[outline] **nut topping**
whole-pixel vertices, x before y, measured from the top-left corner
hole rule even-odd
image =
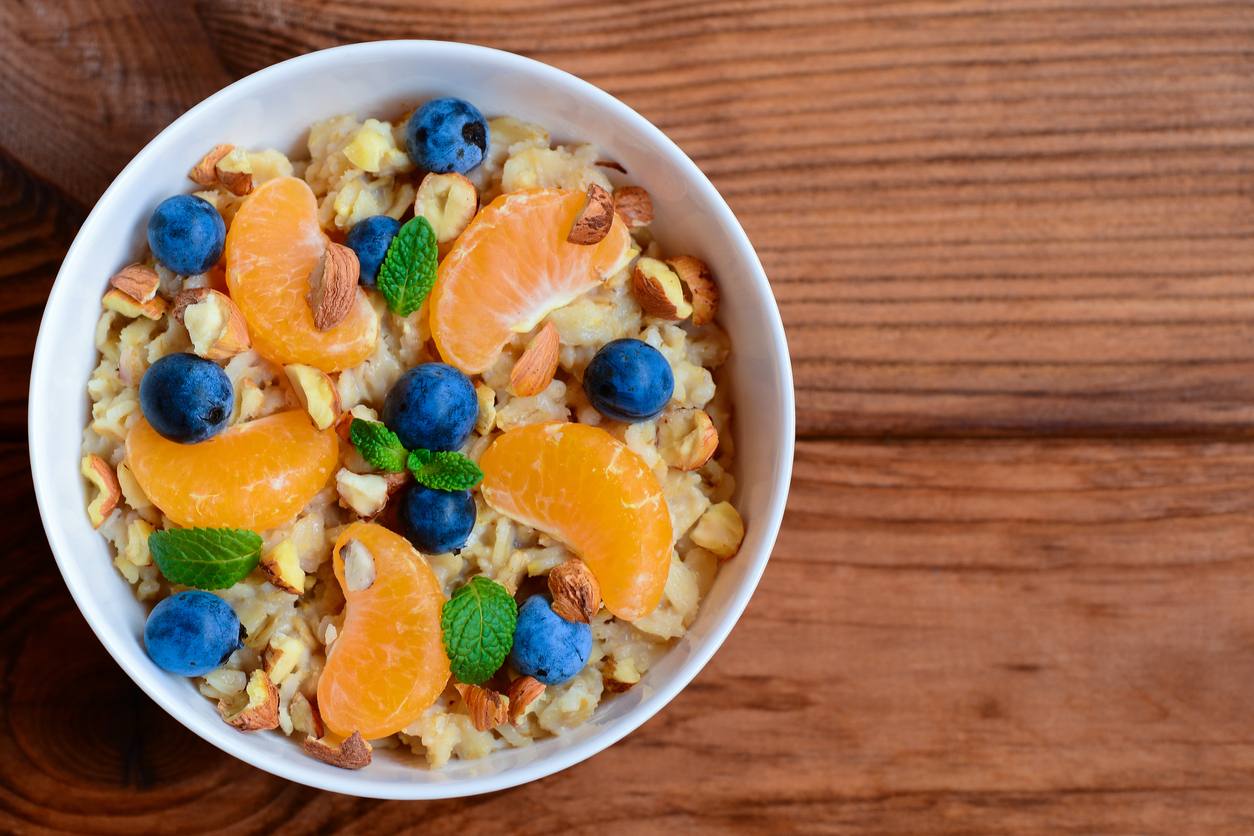
[[[215,164],[215,173],[219,182],[232,194],[238,196],[245,196],[253,190],[253,175],[250,162],[245,151],[239,148],[233,148]]]
[[[678,321],[687,318],[693,311],[692,305],[685,300],[679,276],[660,260],[648,257],[641,257],[637,262],[633,278],[633,288],[634,294],[642,309],[647,315],[670,321]]]
[[[233,708],[224,701],[217,702],[219,711],[226,722],[241,731],[249,731],[273,729],[279,726],[279,692],[264,670],[259,669],[252,672],[246,691],[247,700],[244,704]]]
[[[100,456],[93,454],[81,459],[81,472],[99,491],[98,496],[88,505],[88,515],[94,529],[98,529],[115,509],[121,497],[121,489],[116,475],[112,467]]]
[[[516,727],[527,713],[531,706],[544,692],[546,686],[531,676],[523,676],[512,681],[507,688],[506,695],[508,700],[509,722]]]
[[[280,590],[297,595],[304,593],[305,574],[300,565],[296,547],[289,538],[284,541],[261,557],[258,566],[269,581]]]
[[[475,431],[482,436],[487,436],[495,425],[496,415],[495,399],[496,395],[493,388],[479,380],[475,380],[474,384],[476,397],[479,405],[479,411]]]
[[[216,168],[219,161],[235,149],[231,144],[218,144],[189,172],[189,178],[198,184],[204,186],[211,186],[218,182],[218,176],[216,172]]]
[[[554,568],[548,576],[548,587],[553,597],[552,612],[570,622],[589,623],[601,608],[601,592],[598,582],[589,568],[580,559],[572,559]]]
[[[359,731],[355,731],[349,738],[343,740],[334,746],[329,745],[324,739],[306,738],[302,746],[307,753],[331,765],[346,769],[360,769],[370,764],[372,757],[372,747],[361,735]]]
[[[718,434],[708,414],[702,410],[694,408],[676,408],[665,413],[659,421],[657,432],[657,450],[667,465],[684,471],[696,470],[705,464],[715,452],[719,442]]]
[[[357,474],[345,468],[336,473],[336,483],[340,506],[349,509],[364,519],[372,519],[384,509],[391,494],[394,490],[385,476],[377,474]]]
[[[729,502],[721,502],[707,509],[691,532],[690,537],[695,544],[715,554],[723,561],[735,556],[744,537],[743,521],[734,507]]]
[[[495,728],[509,720],[509,700],[499,693],[488,688],[460,683],[455,683],[455,687],[466,703],[473,724],[477,731],[483,732]]]
[[[107,292],[102,300],[103,308],[114,311],[130,318],[136,318],[143,316],[153,320],[160,320],[168,310],[169,304],[164,298],[154,295],[148,302],[140,302],[127,293],[115,287]]]
[[[598,243],[607,237],[611,229],[614,216],[614,199],[604,188],[594,183],[589,185],[585,203],[578,214],[567,239],[568,242],[579,245],[592,245]]]
[[[650,223],[654,216],[653,204],[649,193],[643,188],[636,186],[631,186],[616,190],[614,197],[614,205],[615,211],[624,221],[630,229],[640,228]]]
[[[340,244],[329,243],[325,252],[319,259],[309,277],[310,291],[305,298],[312,312],[315,326],[321,332],[330,331],[342,322],[349,312],[356,297],[360,267],[355,251]]]
[[[341,556],[344,565],[345,585],[348,592],[361,592],[371,588],[376,578],[376,565],[373,555],[365,545],[357,540],[349,539],[341,549]]]
[[[559,337],[556,328],[552,322],[548,322],[536,337],[529,348],[521,355],[511,371],[511,387],[515,395],[519,397],[533,396],[545,390],[552,380],[557,368],[558,360]]]
[[[201,357],[215,361],[229,358],[251,347],[251,342],[242,312],[227,295],[208,288],[190,288],[182,291],[174,297],[171,307],[171,314],[186,327],[193,343],[193,351]]]
[[[438,245],[454,241],[467,227],[478,211],[479,201],[477,190],[471,181],[463,175],[455,172],[443,174],[428,173],[420,184],[415,197],[414,213],[426,218],[432,226]]]
[[[326,373],[314,367],[300,364],[290,364],[283,368],[297,398],[310,416],[318,430],[324,430],[336,423],[341,410],[341,402],[337,388]]]
[[[160,277],[154,269],[139,263],[135,263],[124,268],[111,278],[110,285],[128,295],[140,303],[149,303],[156,295],[160,285]]]
[[[668,265],[676,272],[683,283],[688,288],[693,311],[693,324],[699,326],[707,324],[713,320],[718,308],[719,294],[708,266],[702,261],[692,256],[680,255],[666,260]]]

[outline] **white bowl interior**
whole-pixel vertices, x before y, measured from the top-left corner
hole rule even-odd
[[[548,775],[600,751],[648,719],[692,679],[729,633],[765,568],[781,520],[792,466],[794,413],[790,364],[779,314],[759,262],[733,214],[693,163],[645,119],[596,88],[546,65],[485,48],[435,42],[393,41],[343,47],[287,61],[239,81],[192,109],[153,140],[122,173],[92,211],[67,256],[48,301],[37,344],[30,391],[30,442],[36,493],[53,551],[71,592],[95,632],[128,674],[160,705],[202,737],[246,762],[292,780],[341,793],[388,798],[439,798],[493,791]],[[369,769],[351,773],[316,762],[278,732],[242,735],[222,722],[212,704],[198,694],[191,681],[162,672],[147,658],[141,638],[147,611],[112,565],[108,545],[91,527],[84,512],[86,484],[79,474],[81,433],[90,413],[84,386],[98,359],[92,337],[109,275],[144,252],[147,218],[163,198],[191,190],[185,173],[213,143],[228,142],[251,149],[300,150],[311,122],[343,113],[388,117],[440,94],[468,99],[489,116],[512,115],[548,126],[555,139],[590,141],[620,163],[655,199],[657,236],[669,252],[687,251],[708,261],[722,291],[719,320],[734,340],[729,369],[735,406],[737,499],[748,530],[739,556],[723,566],[692,630],[637,687],[600,707],[591,722],[565,736],[433,771],[419,758],[380,751]]]

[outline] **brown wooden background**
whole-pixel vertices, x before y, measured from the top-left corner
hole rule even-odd
[[[1254,833],[1254,145],[1254,5],[1180,0],[718,0],[376,2],[325,0],[0,0],[0,490],[7,530],[0,580],[0,831],[28,833],[688,834]],[[171,119],[229,81],[295,54],[347,42],[398,37],[457,39],[522,53],[582,76],[632,105],[682,145],[727,197],[760,253],[782,309],[797,372],[799,445],[788,518],[758,594],[727,644],[691,687],[636,734],[586,763],[530,786],[472,800],[388,804],[324,794],[268,776],[198,741],[142,696],[103,651],[71,604],[35,516],[24,443],[28,365],[43,302],[77,224],[119,168]]]

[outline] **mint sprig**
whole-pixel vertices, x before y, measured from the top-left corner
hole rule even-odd
[[[407,317],[420,308],[436,282],[438,246],[435,232],[425,217],[419,215],[404,224],[392,240],[377,275],[377,287],[385,298],[390,313]]]
[[[454,592],[452,598],[443,605],[441,617],[442,638],[451,666],[451,672],[459,683],[478,684],[490,678],[502,665],[511,648],[517,619],[517,604],[505,588],[484,576],[477,576]]]
[[[374,467],[387,472],[400,472],[406,470],[409,454],[400,442],[398,437],[383,424],[357,418],[353,418],[350,425],[350,439],[360,455]]]
[[[479,484],[485,476],[475,462],[459,452],[451,451],[436,452],[422,449],[407,452],[398,437],[383,424],[354,418],[350,426],[350,439],[362,457],[377,469],[388,472],[411,471],[419,484],[446,491],[468,490]]]
[[[224,528],[188,528],[167,531],[159,530],[152,532],[148,539],[148,548],[161,573],[171,582],[206,590],[229,588],[239,581],[255,568],[261,555],[262,537],[253,531]]]
[[[485,476],[473,460],[458,452],[434,452],[423,449],[411,451],[408,460],[408,467],[418,483],[428,487],[447,491],[468,490],[479,484]]]

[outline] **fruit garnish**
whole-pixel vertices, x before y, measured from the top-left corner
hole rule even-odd
[[[344,625],[328,651],[326,664],[318,683],[318,707],[325,725],[338,735],[346,737],[358,730],[367,739],[386,737],[408,726],[435,701],[447,684],[450,670],[441,639],[440,612],[445,600],[439,583],[426,561],[402,537],[378,525],[357,522],[341,531],[333,552],[333,567],[346,599]],[[346,551],[355,565],[346,575]],[[361,565],[368,562],[373,575]]]
[[[442,174],[452,172],[464,174],[478,166],[483,160],[489,146],[489,126],[481,112],[471,104],[458,98],[446,97],[427,101],[412,114],[406,125],[405,138],[409,157],[418,168]]]
[[[401,228],[401,222],[386,215],[378,215],[366,218],[353,226],[349,231],[345,239],[345,245],[357,254],[359,265],[359,282],[362,287],[375,288],[379,269],[386,255],[392,241]]]
[[[521,674],[533,677],[546,686],[559,685],[576,676],[585,666],[590,656],[592,645],[592,632],[589,624],[577,621],[569,621],[554,613],[549,602],[543,596],[534,595],[525,602],[519,611],[509,659],[514,668]]]
[[[163,438],[142,418],[128,433],[126,441],[126,463],[146,495],[178,525],[262,530],[290,521],[328,483],[338,460],[338,440],[332,429],[317,431],[303,410],[291,410],[232,427],[207,441],[187,446]]]
[[[639,339],[623,338],[611,341],[599,349],[584,371],[583,390],[591,405],[604,416],[625,423],[635,423],[649,420],[658,416],[670,401],[674,390],[674,375],[668,361],[659,350]]]
[[[599,583],[604,604],[611,613],[625,620],[637,620],[657,608],[669,571],[673,543],[670,515],[659,484],[646,462],[600,427],[569,423],[546,423],[523,426],[504,433],[486,450],[479,464],[485,476],[480,488],[486,502],[498,512],[559,539],[587,564]]]
[[[500,668],[512,646],[518,611],[516,602],[504,587],[484,576],[476,576],[454,592],[452,598],[443,605],[440,621],[444,646],[450,661],[452,674],[458,682],[474,685],[486,681]]]
[[[473,460],[458,452],[452,451],[441,451],[433,452],[422,448],[411,452],[408,459],[408,467],[418,483],[434,489],[446,491],[468,490],[481,482],[483,478],[483,473]]]
[[[461,448],[475,428],[479,411],[479,402],[473,385],[467,376],[455,367],[433,361],[410,368],[395,382],[386,395],[379,419],[410,449],[420,448],[438,451],[456,450]]]
[[[224,220],[211,203],[194,195],[181,194],[166,199],[157,206],[149,221],[147,236],[150,248],[155,258],[166,268],[179,275],[190,276],[206,272],[217,263],[223,252],[226,231]]]
[[[257,566],[261,554],[262,538],[253,531],[222,528],[188,528],[167,531],[158,530],[149,535],[148,546],[153,559],[164,577],[171,582],[206,590],[229,588],[239,581]]]
[[[386,300],[390,313],[402,316],[408,316],[419,309],[425,301],[436,280],[438,247],[435,232],[425,217],[418,216],[405,223],[392,239],[384,259],[378,270],[376,285]]]
[[[226,239],[226,278],[231,296],[245,317],[254,347],[265,357],[283,365],[298,363],[313,366],[330,373],[358,364],[372,353],[378,337],[378,318],[364,292],[358,289],[352,306],[340,324],[325,333],[317,329],[306,297],[310,290],[309,278],[327,249],[328,240],[318,222],[316,199],[305,181],[292,177],[280,177],[262,183],[240,205]]]
[[[453,553],[465,546],[474,528],[477,516],[476,502],[469,490],[442,490],[419,484],[409,484],[401,496],[397,517],[403,535],[423,553],[435,555]]]
[[[204,442],[225,430],[234,404],[234,391],[226,372],[216,363],[190,353],[172,353],[159,358],[146,371],[140,381],[138,398],[144,419],[164,438],[180,444],[194,444]]]
[[[158,603],[147,619],[144,632],[145,648],[151,659],[164,670],[183,676],[202,676],[219,668],[242,643],[244,632],[238,617],[230,604],[213,594],[197,590],[189,590],[171,596]]]
[[[568,242],[567,237],[586,199],[586,193],[578,190],[534,189],[502,195],[478,213],[440,264],[429,302],[433,338],[444,361],[468,373],[480,373],[493,364],[512,335],[531,331],[547,314],[571,301],[623,268],[631,251],[631,239],[621,218],[614,217],[609,235],[599,243],[585,246]]]
[[[388,472],[401,472],[407,468],[409,454],[394,433],[381,423],[353,418],[350,425],[350,440],[361,456],[376,469]]]

